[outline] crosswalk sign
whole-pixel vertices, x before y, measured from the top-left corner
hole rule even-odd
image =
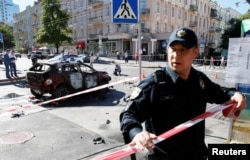
[[[113,23],[138,23],[138,0],[113,0],[112,3],[112,7],[113,11],[112,15],[113,19]]]

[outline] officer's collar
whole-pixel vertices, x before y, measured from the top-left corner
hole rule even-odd
[[[179,76],[178,77],[178,73],[177,75],[169,66],[166,66],[166,72],[168,72],[168,74],[171,78],[174,83],[176,83],[177,80]]]
[[[166,72],[169,72],[167,74],[169,75],[174,83],[176,83],[176,82],[179,77],[179,75],[171,69],[171,67],[167,65],[166,68]],[[193,67],[191,67],[190,73],[188,78],[189,80],[190,75],[193,71]]]

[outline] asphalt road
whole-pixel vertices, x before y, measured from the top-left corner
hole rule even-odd
[[[90,159],[96,156],[119,149],[124,148],[123,141],[119,127],[119,114],[126,105],[126,99],[130,94],[135,86],[137,85],[138,81],[131,81],[129,82],[115,85],[107,92],[97,92],[88,94],[80,95],[59,103],[59,107],[51,104],[42,106],[38,106],[28,101],[30,96],[29,89],[17,84],[12,83],[4,86],[0,86],[1,90],[0,109],[0,134],[0,158],[6,160],[18,160],[22,159],[31,160],[63,159],[67,160]],[[139,75],[139,65],[132,61],[126,64],[121,60],[114,60],[106,59],[94,64],[94,67],[98,70],[106,70],[112,77],[112,82],[114,82]],[[217,114],[215,118],[208,120],[209,127],[205,130],[209,136],[206,139],[208,143],[225,143],[226,139],[228,135],[229,123],[228,119],[221,119],[221,114]],[[196,66],[197,69],[204,70],[211,79],[217,82],[226,85],[231,86],[234,84],[228,84],[222,79],[226,72],[223,70],[211,70]],[[146,77],[159,67],[165,66],[166,62],[142,62],[142,70]],[[122,65],[122,76],[116,76],[112,75],[114,67],[114,62]],[[20,73],[25,72],[25,65],[29,65],[27,59],[23,59],[23,62],[19,61],[24,69],[20,69]],[[20,117],[10,118],[13,112],[21,113]],[[147,151],[138,154],[138,157],[142,157]],[[27,135],[31,135],[29,138]]]

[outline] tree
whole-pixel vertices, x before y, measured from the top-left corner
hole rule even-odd
[[[221,37],[222,41],[221,42],[220,47],[224,49],[227,49],[229,44],[229,38],[234,38],[241,37],[241,24],[242,20],[246,19],[250,19],[250,10],[247,10],[249,11],[238,18],[240,19],[236,19],[234,18],[230,19],[228,23],[227,22],[227,26],[230,26],[224,30],[224,32]]]
[[[0,46],[1,50],[3,50],[3,46],[5,48],[13,48],[15,46],[13,33],[13,29],[9,26],[5,24],[0,24],[0,33],[2,33],[3,37],[3,43],[0,42],[0,44],[3,44],[1,45]]]
[[[42,0],[41,2],[42,12],[42,16],[41,20],[42,26],[39,30],[36,39],[37,42],[41,44],[43,43],[52,44],[55,46],[57,53],[59,52],[59,48],[62,44],[64,42],[72,43],[72,39],[71,35],[72,31],[68,26],[68,20],[70,19],[71,15],[65,11],[61,10],[61,5],[59,0]]]

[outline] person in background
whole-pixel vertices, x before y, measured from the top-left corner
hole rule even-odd
[[[225,66],[224,57],[222,54],[220,62],[220,68],[221,66],[224,70]]]
[[[135,57],[136,65],[138,63],[139,59],[139,53],[135,53]]]
[[[198,39],[194,31],[188,28],[183,27],[174,30],[169,37],[169,42],[167,48],[168,66],[156,71],[141,81],[131,94],[129,102],[120,115],[121,129],[125,142],[132,146],[136,146],[140,149],[148,148],[149,152],[147,156],[148,160],[206,160],[207,156],[207,147],[205,143],[205,120],[157,144],[153,143],[158,138],[157,136],[205,112],[207,103],[214,103],[218,104],[227,103],[234,103],[232,111],[237,117],[246,106],[246,100],[245,96],[234,88],[229,88],[223,87],[213,82],[203,73],[192,67],[192,62],[199,54]],[[142,126],[143,122],[145,125],[145,131]]]
[[[12,50],[11,49],[9,57],[10,59],[10,76],[14,78],[14,77],[18,77],[16,69],[16,61],[15,52],[16,51]]]
[[[121,66],[118,64],[115,65],[114,73],[113,71],[114,75],[119,76],[117,75],[121,75]]]
[[[211,68],[215,69],[214,61],[214,57],[212,55],[210,59],[210,63],[209,70]]]
[[[127,50],[124,54],[124,57],[125,63],[128,63],[128,54]]]
[[[90,66],[93,67],[94,59],[94,54],[92,52],[90,55]]]
[[[11,78],[10,75],[10,65],[11,61],[9,55],[10,49],[6,49],[6,53],[4,55],[4,62],[6,74],[6,78],[10,79]]]
[[[207,59],[205,55],[203,58],[203,68],[206,69],[206,67]]]

